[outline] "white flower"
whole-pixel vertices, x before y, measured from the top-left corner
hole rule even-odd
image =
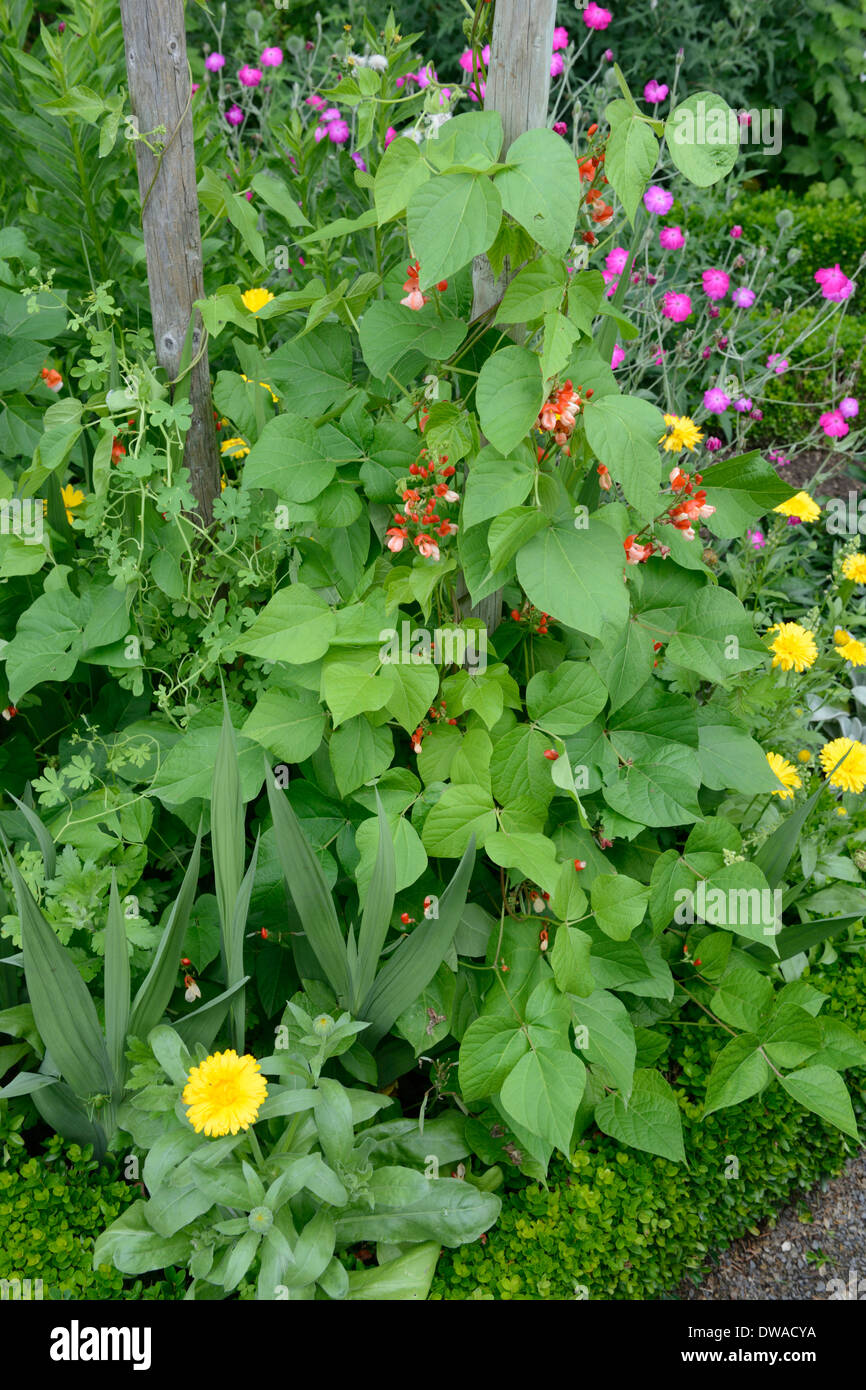
[[[386,56],[381,54],[373,54],[367,61],[367,66],[373,70],[379,72],[385,72],[388,68],[388,60]]]

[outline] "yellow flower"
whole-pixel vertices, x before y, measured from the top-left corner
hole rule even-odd
[[[866,786],[866,747],[861,742],[842,737],[834,740],[827,744],[821,749],[820,758],[823,771],[829,778],[829,785],[860,794]],[[832,770],[843,757],[841,765]]]
[[[250,452],[250,448],[242,438],[235,437],[221,442],[221,453],[226,454],[235,459],[241,459],[247,456]]]
[[[796,623],[788,623],[776,624],[770,631],[779,633],[770,646],[774,654],[772,666],[781,666],[783,671],[795,670],[799,673],[810,668],[816,660],[818,655],[813,633]]]
[[[269,384],[265,382],[259,382],[258,385],[270,393],[273,403],[277,404],[279,399]],[[244,374],[241,374],[242,381],[250,383],[251,379]]]
[[[62,487],[61,494],[66,511],[67,520],[71,523],[73,520],[73,509],[78,507],[85,499],[84,493],[77,489],[71,484]]]
[[[239,1057],[234,1050],[210,1055],[199,1065],[191,1069],[182,1097],[187,1107],[187,1117],[197,1133],[215,1137],[246,1130],[253,1124],[268,1093],[264,1078],[259,1073],[261,1064],[249,1054]]]
[[[774,752],[767,752],[766,757],[770,768],[783,785],[778,789],[774,789],[771,794],[776,795],[783,799],[793,799],[794,789],[802,786],[801,780],[794,766],[780,755]]]
[[[692,452],[704,436],[690,417],[678,417],[667,413],[664,417],[665,424],[670,428],[671,433],[659,440],[666,451],[678,453],[685,448]]]
[[[267,289],[261,287],[251,289],[247,291],[241,296],[243,304],[251,312],[256,314],[264,307],[274,299],[274,295]]]
[[[808,522],[816,521],[821,516],[821,508],[814,501],[807,492],[803,490],[774,508],[774,512],[789,516],[797,516],[801,521]]]
[[[847,640],[840,643],[837,635],[837,653],[842,659],[851,663],[855,667],[866,665],[866,645],[846,634]]]
[[[802,763],[807,763],[811,761],[812,757],[811,751],[807,749],[801,749],[798,753],[798,760]]]
[[[843,807],[836,807],[836,812],[837,816],[843,816],[843,817],[847,815],[847,810]]]
[[[859,584],[866,584],[866,555],[858,551],[845,557],[842,563],[842,572],[845,578]]]

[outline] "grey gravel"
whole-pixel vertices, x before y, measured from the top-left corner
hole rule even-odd
[[[821,1184],[781,1212],[774,1225],[767,1225],[756,1235],[739,1240],[709,1266],[701,1282],[686,1281],[677,1292],[681,1299],[702,1301],[753,1300],[866,1300],[866,1152],[850,1161],[842,1174]]]

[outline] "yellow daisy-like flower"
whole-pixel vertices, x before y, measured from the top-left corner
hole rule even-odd
[[[781,666],[783,671],[794,670],[799,673],[810,668],[816,660],[818,655],[813,633],[796,623],[788,623],[776,624],[770,631],[779,633],[770,646],[774,654],[772,666]]]
[[[801,749],[798,753],[798,760],[802,763],[807,763],[811,761],[812,757],[811,751],[807,749]]]
[[[842,572],[845,579],[850,580],[858,584],[866,584],[866,554],[858,551],[845,557],[842,563]]]
[[[235,437],[221,442],[221,453],[226,454],[235,459],[241,459],[247,456],[250,452],[250,446],[247,445],[246,441],[239,437]]]
[[[820,759],[823,771],[829,778],[830,785],[849,792],[861,793],[866,785],[866,747],[861,742],[842,737],[834,740],[824,746],[820,752]],[[836,766],[844,756],[844,760],[838,768]]]
[[[273,300],[275,296],[270,291],[262,287],[247,290],[241,297],[243,303],[248,310],[255,314]]]
[[[837,816],[843,816],[841,817],[847,816],[847,812],[846,808],[840,806],[836,808],[836,812]]]
[[[846,640],[840,643],[837,641],[837,653],[844,660],[850,662],[852,666],[857,667],[866,665],[866,644],[848,636]]]
[[[67,520],[71,523],[73,520],[73,509],[78,507],[85,499],[85,494],[70,484],[63,487],[61,491],[61,495],[66,511]]]
[[[679,417],[665,413],[664,420],[671,432],[659,441],[667,452],[680,453],[684,448],[693,452],[697,444],[705,437],[690,417]]]
[[[812,522],[818,520],[821,514],[821,509],[806,491],[802,491],[774,508],[774,512],[788,516],[795,516],[804,522]]]
[[[783,785],[779,788],[772,791],[771,795],[776,795],[781,799],[793,799],[794,790],[802,786],[801,780],[794,766],[780,755],[774,752],[767,752],[766,757],[770,768]]]
[[[182,1097],[187,1107],[187,1117],[197,1133],[203,1132],[210,1137],[218,1137],[248,1129],[254,1122],[268,1093],[264,1078],[259,1073],[261,1064],[249,1054],[240,1057],[233,1049],[213,1054],[191,1070]]]

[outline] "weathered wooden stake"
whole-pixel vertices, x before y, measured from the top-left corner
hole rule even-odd
[[[120,0],[131,105],[141,135],[157,148],[155,154],[142,139],[136,142],[138,171],[149,286],[157,360],[172,381],[177,377],[195,300],[204,297],[203,266],[183,0]],[[202,525],[212,522],[212,504],[220,489],[220,459],[214,424],[207,350],[202,351],[202,326],[197,312],[193,342],[193,361],[189,397],[193,410],[192,424],[186,438],[184,458]],[[166,134],[155,139],[149,133],[164,125]]]
[[[484,102],[485,109],[499,111],[504,129],[504,152],[525,131],[546,126],[549,107],[553,35],[556,19],[556,0],[497,0]],[[474,297],[472,318],[477,317],[500,302],[509,281],[518,267],[511,268],[507,258],[500,278],[494,275],[486,255],[475,260],[473,271]],[[482,619],[489,633],[493,632],[501,620],[502,591],[496,591],[471,609],[471,616]]]

